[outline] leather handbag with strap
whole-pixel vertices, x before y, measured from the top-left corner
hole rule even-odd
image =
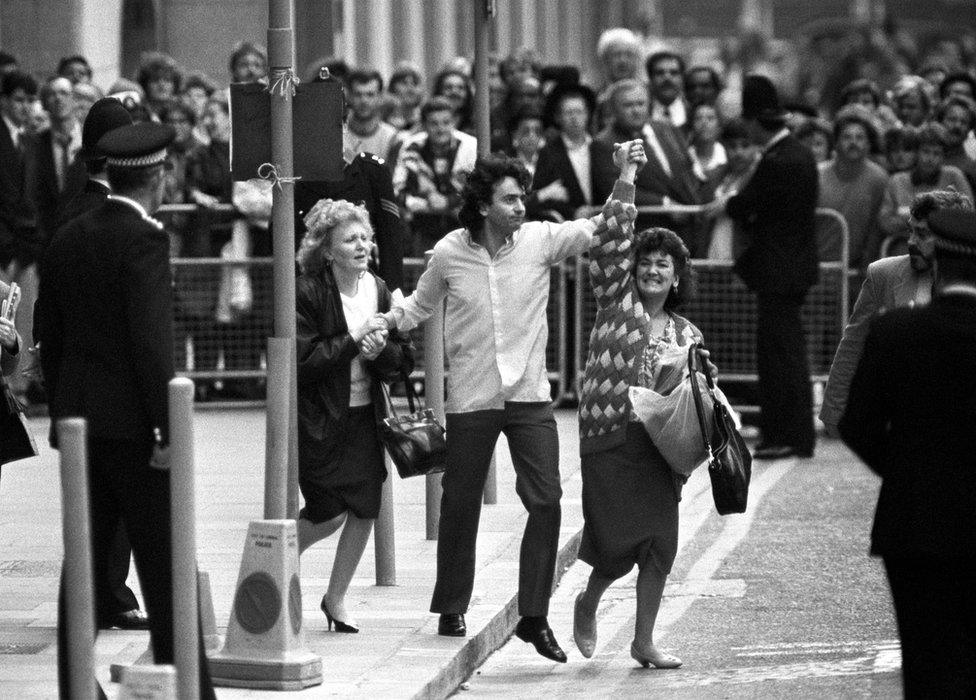
[[[689,354],[689,371],[693,373],[697,371],[705,375],[707,389],[713,405],[713,409],[710,422],[706,417],[700,388],[697,381],[691,381],[692,390],[705,448],[709,455],[708,468],[715,505],[720,515],[746,512],[749,485],[751,478],[752,456],[725,405],[715,394],[715,383],[709,373],[701,369],[699,352],[704,346],[698,342],[695,347],[695,352]]]
[[[401,478],[405,478],[441,472],[445,470],[447,449],[445,431],[438,421],[431,409],[416,408],[418,402],[412,383],[405,375],[404,379],[410,414],[398,415],[393,405],[386,384],[382,384],[389,416],[383,420],[380,429],[381,440],[394,463]]]
[[[36,456],[38,452],[37,446],[26,420],[23,407],[14,395],[4,378],[0,375],[0,465],[19,460]]]

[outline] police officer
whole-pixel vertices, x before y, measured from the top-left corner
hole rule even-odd
[[[85,186],[58,211],[55,231],[69,221],[104,204],[110,191],[106,174],[106,157],[97,149],[97,142],[109,131],[132,123],[132,116],[118,99],[107,97],[96,101],[90,109],[82,127],[82,147],[77,156],[84,160],[88,178]],[[120,517],[111,552],[105,563],[106,569],[93,571],[96,603],[96,616],[99,628],[149,629],[148,617],[140,608],[134,593],[126,584],[130,568],[131,548]]]
[[[174,375],[172,289],[168,239],[161,224],[150,216],[163,201],[166,149],[175,136],[171,126],[143,122],[115,129],[101,138],[97,145],[107,158],[107,174],[112,193],[101,206],[69,222],[55,234],[43,261],[39,301],[41,360],[48,386],[52,423],[66,416],[87,418],[92,547],[95,570],[104,569],[120,514],[131,542],[150,620],[150,636],[156,664],[174,663],[167,384]],[[59,684],[62,697],[69,697],[63,579],[58,630]],[[200,694],[203,699],[215,698],[201,642],[200,649]]]

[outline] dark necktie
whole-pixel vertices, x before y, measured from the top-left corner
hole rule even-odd
[[[70,145],[73,137],[69,134],[56,134],[55,137],[60,148],[59,155],[61,168],[59,182],[59,190],[62,191],[65,189],[68,177],[68,171],[71,164],[70,159]]]

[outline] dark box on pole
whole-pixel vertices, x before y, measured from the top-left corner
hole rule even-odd
[[[343,97],[338,83],[334,81],[318,81],[298,85],[293,100],[293,126],[294,176],[313,181],[341,180],[343,168],[342,137]],[[233,83],[231,87],[231,115],[232,119],[231,168],[235,181],[258,177],[258,169],[262,164],[271,163],[271,96],[266,85],[258,83]]]

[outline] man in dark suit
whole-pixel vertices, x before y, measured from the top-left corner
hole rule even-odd
[[[161,224],[150,216],[163,201],[166,148],[175,136],[172,127],[151,123],[119,127],[102,137],[97,146],[108,157],[108,179],[113,192],[102,206],[69,222],[57,232],[42,261],[39,322],[42,364],[48,387],[52,425],[62,417],[81,416],[88,421],[89,486],[91,505],[91,536],[95,571],[104,570],[121,515],[133,549],[150,620],[150,637],[156,663],[173,663],[173,593],[172,589],[167,386],[174,373],[172,287],[168,239]],[[59,682],[63,698],[68,689],[63,579],[59,605]],[[214,698],[203,648],[200,644],[201,698]]]
[[[106,158],[97,150],[97,144],[103,135],[112,130],[132,123],[132,118],[120,101],[114,98],[103,98],[94,103],[82,127],[82,147],[77,156],[78,162],[83,162],[88,174],[88,180],[83,189],[67,202],[58,213],[55,230],[75,218],[104,204],[110,192],[106,172]],[[134,593],[126,584],[130,568],[131,548],[120,515],[112,549],[105,562],[105,571],[94,570],[93,575],[96,600],[96,616],[99,628],[149,629],[148,617],[140,608]]]
[[[37,208],[39,234],[42,246],[47,244],[55,232],[59,222],[66,220],[61,213],[62,208],[78,193],[84,188],[87,178],[84,161],[78,154],[82,146],[82,128],[76,117],[75,103],[71,83],[67,78],[55,77],[42,86],[40,93],[42,102],[51,119],[51,126],[38,134],[34,142],[33,171],[29,185],[32,198]]]
[[[637,206],[695,205],[700,202],[700,191],[702,183],[695,175],[686,140],[678,129],[668,122],[649,119],[647,87],[636,80],[626,79],[615,84],[611,89],[610,99],[613,106],[613,121],[597,138],[610,146],[636,138],[643,139],[648,163],[637,176],[635,202]],[[661,225],[677,232],[694,255],[700,246],[697,221],[686,214],[674,215],[638,215],[636,223],[638,229]]]
[[[972,444],[973,427],[976,423],[976,347],[976,215],[972,211],[942,210],[931,213],[928,223],[936,238],[934,299],[927,307],[895,309],[876,319],[869,332],[839,429],[844,441],[882,480],[873,528],[871,552],[884,560],[892,593],[901,641],[905,698],[976,698],[976,483]]]
[[[617,170],[613,163],[613,145],[591,138],[588,129],[596,107],[596,96],[588,86],[577,84],[560,84],[548,95],[545,112],[546,122],[555,125],[559,130],[540,150],[533,180],[532,191],[525,204],[529,218],[541,218],[546,210],[556,211],[564,220],[576,219],[576,211],[582,206],[601,206],[611,192],[617,175]],[[539,196],[547,189],[557,196],[549,197]]]
[[[15,70],[2,77],[0,84],[0,189],[0,281],[19,284],[22,294],[22,309],[17,317],[16,329],[24,342],[31,342],[31,311],[37,292],[36,257],[40,249],[36,224],[36,210],[30,196],[28,182],[30,158],[33,150],[26,127],[37,92],[37,83],[29,74]],[[11,390],[22,399],[28,383],[24,375],[14,374],[9,379]]]
[[[815,440],[812,410],[812,395],[807,351],[800,313],[807,291],[816,282],[818,271],[814,218],[818,195],[818,171],[811,152],[789,133],[775,87],[765,76],[747,75],[743,87],[743,117],[756,143],[763,147],[763,154],[752,178],[738,194],[718,202],[747,235],[748,245],[735,262],[735,271],[758,298],[757,342],[758,383],[762,440],[754,455],[758,459],[775,459],[793,455],[812,457]]]

